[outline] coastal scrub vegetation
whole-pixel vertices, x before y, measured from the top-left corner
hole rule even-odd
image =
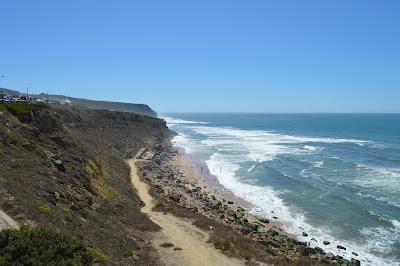
[[[105,255],[98,249],[88,245],[78,238],[67,233],[48,228],[39,227],[35,228],[22,227],[24,228],[5,230],[0,232],[0,265],[63,265],[91,265],[94,263],[104,263],[107,259]]]
[[[159,229],[150,219],[140,212],[141,202],[130,184],[130,169],[124,160],[145,145],[145,141],[150,141],[168,136],[170,132],[163,121],[150,117],[135,114],[114,112],[103,110],[92,110],[69,107],[60,107],[50,106],[23,114],[9,111],[6,104],[0,104],[0,170],[0,209],[14,218],[21,224],[35,225],[46,228],[50,227],[63,232],[72,232],[82,238],[83,243],[89,243],[94,246],[87,249],[95,257],[102,257],[103,252],[107,257],[107,263],[119,265],[130,265],[134,264],[149,265],[157,264],[158,258],[150,243],[146,241],[151,233]],[[6,259],[13,253],[1,254],[2,260],[1,265],[13,265]],[[17,261],[14,265],[50,265],[42,262],[34,264]],[[15,104],[15,107],[23,107],[23,104]],[[61,261],[53,265],[64,265]],[[4,238],[0,242],[5,245]],[[69,262],[64,264],[77,265]],[[102,251],[97,251],[96,246]]]
[[[48,107],[47,105],[43,104],[0,104],[0,110],[5,110],[5,109],[14,114],[25,114],[42,109],[47,109]]]

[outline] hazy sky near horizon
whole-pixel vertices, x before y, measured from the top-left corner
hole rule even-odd
[[[67,1],[41,0],[0,0],[0,77],[0,86],[23,91],[29,85],[35,93],[44,92],[96,99],[145,103],[160,112],[182,111],[193,112],[400,112],[400,0],[337,0],[333,1],[311,0],[256,0],[148,1],[133,1],[71,0]]]

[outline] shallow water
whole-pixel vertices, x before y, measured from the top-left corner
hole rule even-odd
[[[216,176],[221,184],[232,191],[235,195],[252,203],[255,207],[252,212],[271,218],[275,215],[288,231],[297,235],[300,239],[322,247],[329,252],[362,260],[363,265],[400,265],[400,115],[395,114],[219,114],[164,114],[170,128],[180,133],[174,140],[175,144],[191,154],[206,161],[211,173]],[[346,251],[341,251],[336,248],[338,244],[348,247]],[[321,243],[326,239],[332,243],[326,246]],[[301,235],[303,231],[307,232],[308,238]],[[360,256],[354,256],[351,252],[356,252]]]

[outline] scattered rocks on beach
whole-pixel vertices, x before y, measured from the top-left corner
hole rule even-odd
[[[244,208],[235,205],[233,201],[225,199],[214,193],[201,183],[194,179],[186,176],[176,166],[175,161],[178,154],[171,146],[159,147],[147,150],[140,156],[144,163],[138,167],[142,177],[149,182],[156,192],[175,203],[185,207],[194,212],[199,213],[218,222],[229,226],[236,231],[250,238],[260,242],[277,252],[293,260],[300,256],[306,256],[317,261],[328,261],[342,265],[359,265],[359,261],[355,259],[350,261],[341,257],[328,253],[317,247],[312,249],[307,242],[302,242],[287,236],[280,228],[272,229],[276,226],[265,218],[257,218],[253,217],[246,212]],[[213,225],[207,228],[211,231],[217,230]],[[322,242],[325,246],[332,244],[326,240]],[[302,237],[309,237],[308,233],[302,232]],[[341,250],[346,250],[345,247],[338,245],[337,248]],[[315,243],[318,243],[314,237],[310,239]],[[271,218],[278,220],[277,215]],[[358,256],[354,252],[353,256]]]

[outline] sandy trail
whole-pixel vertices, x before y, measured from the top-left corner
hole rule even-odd
[[[19,228],[19,226],[17,222],[15,221],[9,216],[4,212],[0,210],[0,231],[12,228]]]
[[[208,237],[208,233],[196,227],[188,220],[176,217],[168,213],[156,212],[152,210],[155,205],[152,197],[149,193],[149,188],[147,184],[141,180],[137,172],[136,167],[137,158],[128,161],[131,169],[131,181],[138,192],[139,196],[145,205],[141,210],[143,213],[147,214],[151,220],[162,228],[160,232],[156,233],[153,242],[154,247],[158,250],[161,260],[167,265],[216,265],[220,266],[227,265],[244,265],[241,261],[227,257],[209,243],[207,243]],[[171,243],[175,246],[166,248],[159,246],[164,243]],[[176,250],[173,248],[179,248],[183,250]]]

